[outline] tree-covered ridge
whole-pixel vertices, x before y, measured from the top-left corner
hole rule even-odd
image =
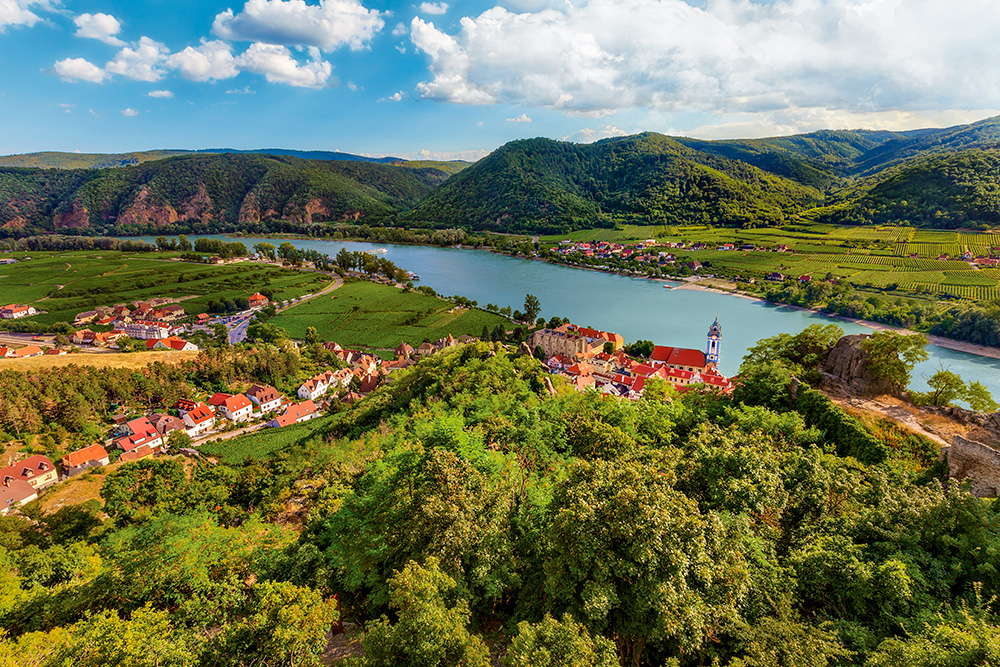
[[[583,145],[540,139],[512,141],[449,180],[404,219],[418,225],[460,225],[499,231],[549,231],[554,233],[627,221],[639,221],[659,224],[701,221],[727,225],[776,224],[787,219],[788,214],[819,203],[820,193],[742,162],[693,150],[664,135],[648,133]]]
[[[91,170],[43,170],[0,168],[0,222],[9,233],[21,234],[65,228],[83,228],[97,231],[142,232],[178,224],[197,231],[220,231],[269,220],[383,220],[412,207],[450,174],[439,169],[420,165],[410,167],[346,161],[307,161],[292,157],[241,154],[181,156],[117,169]]]
[[[941,228],[989,228],[1000,221],[1000,149],[971,149],[952,154],[934,155],[917,158],[890,168],[879,174],[859,181],[839,195],[837,203],[808,212],[807,216],[818,221],[840,224],[874,224],[906,222],[913,225]]]

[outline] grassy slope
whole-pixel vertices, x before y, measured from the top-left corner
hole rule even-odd
[[[321,340],[335,341],[346,347],[394,348],[403,340],[416,347],[424,341],[433,341],[448,335],[480,335],[484,325],[491,329],[498,324],[509,325],[503,318],[478,310],[449,313],[453,305],[443,300],[417,293],[406,293],[394,287],[365,282],[346,284],[331,294],[313,299],[291,309],[271,320],[275,324],[284,328],[295,338],[304,338],[308,326],[316,327]]]
[[[329,283],[328,279],[318,274],[248,263],[217,266],[168,261],[169,254],[130,254],[111,252],[33,252],[17,253],[13,257],[31,256],[31,260],[0,267],[0,285],[5,303],[10,302],[31,304],[48,312],[31,319],[45,323],[71,321],[77,313],[99,306],[160,296],[186,299],[180,302],[188,314],[203,312],[211,299],[244,297],[266,287],[272,288],[278,301],[306,294]]]
[[[210,456],[218,456],[223,464],[238,465],[248,460],[266,460],[279,451],[308,439],[334,419],[331,414],[303,423],[276,429],[268,428],[221,442],[210,442],[200,446],[199,451]]]

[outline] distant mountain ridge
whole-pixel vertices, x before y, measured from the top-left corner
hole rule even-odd
[[[900,132],[877,130],[826,130],[784,137],[710,141],[647,132],[583,145],[541,138],[508,142],[477,163],[416,161],[367,157],[328,151],[206,149],[195,151],[164,150],[108,155],[45,153],[0,158],[0,233],[15,234],[71,228],[100,233],[199,226],[213,230],[233,225],[261,231],[281,223],[309,224],[351,219],[382,225],[467,228],[503,232],[560,232],[622,224],[699,224],[757,226],[807,220],[854,224],[905,222],[924,226],[985,228],[1000,224],[1000,116],[965,125]]]

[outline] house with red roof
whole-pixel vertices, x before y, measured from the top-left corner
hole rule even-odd
[[[27,482],[19,479],[11,479],[13,480],[3,482],[0,486],[0,515],[6,515],[14,508],[19,505],[25,504],[36,499],[38,493],[37,489]]]
[[[272,386],[255,384],[246,392],[246,396],[257,406],[261,413],[267,413],[278,409],[283,402],[283,398],[279,392]]]
[[[265,307],[269,304],[269,299],[263,295],[259,293],[255,293],[249,297],[248,301],[251,308]]]
[[[161,339],[147,339],[146,344],[147,350],[157,350],[162,349],[178,351],[199,351],[198,346],[182,339],[176,336],[171,336]]]
[[[217,406],[217,412],[221,412],[229,421],[238,422],[247,420],[252,416],[253,408],[252,402],[243,393],[228,397]]]
[[[276,417],[267,424],[269,427],[278,428],[307,421],[315,418],[319,416],[318,409],[312,400],[308,400],[288,406],[284,413]]]
[[[44,356],[58,356],[65,355],[69,352],[63,349],[51,348],[44,350]]]
[[[0,346],[0,358],[16,358],[16,350],[13,348],[2,346]]]
[[[334,372],[327,371],[305,381],[298,389],[297,392],[298,397],[302,399],[313,400],[326,393],[334,381]],[[346,380],[343,386],[350,382],[350,378],[354,373],[349,369],[342,369],[347,371]]]
[[[156,450],[147,444],[143,444],[131,450],[125,452],[120,455],[118,461],[121,462],[132,462],[151,457],[155,454]]]
[[[109,455],[103,446],[99,444],[94,444],[87,447],[68,453],[61,461],[62,467],[67,476],[71,477],[82,473],[92,468],[109,465],[110,461]]]
[[[163,446],[163,441],[162,434],[160,434],[146,417],[141,417],[125,423],[131,434],[131,435],[115,440],[114,444],[125,452],[129,452],[141,446],[147,446],[154,451]]]
[[[29,306],[16,304],[10,304],[0,308],[0,318],[5,319],[19,319],[25,317],[36,315],[38,311],[33,306]]]
[[[195,437],[201,435],[210,430],[214,427],[216,418],[215,414],[211,408],[204,403],[195,403],[184,399],[178,403],[178,409],[184,422],[188,436]],[[184,408],[181,410],[181,403],[184,403]]]
[[[38,345],[29,345],[16,349],[14,356],[18,359],[39,356],[43,356],[43,351]]]
[[[27,483],[36,490],[42,490],[58,481],[58,473],[52,461],[43,455],[34,455],[0,469],[0,482],[5,486],[14,481],[20,480]]]
[[[696,372],[700,372],[706,370],[708,366],[705,353],[699,350],[684,348],[660,346],[655,346],[649,361],[651,365],[665,365],[671,368]]]

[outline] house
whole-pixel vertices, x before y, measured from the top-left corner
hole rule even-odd
[[[16,349],[8,347],[0,346],[0,358],[16,358]]]
[[[139,447],[144,445],[155,451],[163,445],[163,439],[161,434],[157,431],[146,417],[142,417],[129,421],[126,425],[132,435],[115,440],[114,444],[125,452],[129,452]]]
[[[362,395],[352,391],[345,395],[341,400],[341,402],[347,404],[352,405],[358,401],[364,398]]]
[[[18,505],[25,504],[34,500],[37,498],[37,490],[27,482],[19,479],[15,479],[3,482],[0,486],[0,515],[7,515],[9,511]]]
[[[546,358],[549,358],[560,355],[570,359],[585,355],[588,351],[590,346],[586,337],[574,331],[570,331],[563,327],[556,329],[542,329],[534,332],[528,342],[529,348],[533,351],[537,348],[541,348]]]
[[[684,263],[684,266],[693,271],[697,271],[704,266],[699,260],[693,260],[688,262]]]
[[[170,337],[171,327],[163,323],[146,320],[139,320],[126,324],[124,328],[124,333],[132,338],[144,340],[153,339],[161,339]]]
[[[171,337],[160,339],[150,339],[146,341],[146,346],[147,350],[158,350],[162,349],[180,351],[199,351],[198,346],[182,339],[176,336],[169,336]]]
[[[358,391],[363,394],[369,393],[375,390],[379,383],[381,376],[377,373],[368,373],[360,369],[354,370],[354,375],[358,378],[359,382]]]
[[[41,490],[58,481],[58,473],[52,461],[43,455],[34,455],[0,469],[0,483],[6,486],[11,482],[18,480],[26,482],[36,490]]]
[[[269,299],[263,295],[259,293],[255,293],[249,297],[248,301],[251,308],[255,308],[264,307],[269,304]]]
[[[420,356],[427,356],[435,353],[437,350],[434,345],[428,342],[424,342],[416,349],[416,353]]]
[[[403,342],[395,349],[395,353],[398,357],[405,358],[409,358],[413,354],[414,348],[408,344]]]
[[[13,304],[11,304],[0,308],[0,318],[5,319],[19,319],[25,317],[36,315],[38,311],[32,306]]]
[[[227,397],[218,407],[217,411],[222,413],[229,421],[238,422],[247,420],[252,416],[253,408],[253,404],[243,393]]]
[[[811,275],[805,274],[800,276],[798,280],[802,284],[808,283],[812,281]]]
[[[188,403],[192,403],[191,407],[183,411],[182,417],[188,434],[192,438],[203,434],[213,428],[215,424],[215,414],[209,406],[203,403],[195,403],[188,401]]]
[[[82,312],[76,315],[74,319],[74,325],[80,325],[92,322],[96,319],[99,315],[98,311],[94,310]]]
[[[74,476],[82,473],[92,468],[108,465],[110,461],[109,455],[102,445],[98,444],[94,444],[82,449],[71,452],[62,458],[61,462],[63,469],[67,476]]]
[[[168,321],[172,321],[183,318],[186,314],[183,307],[176,304],[166,306],[161,309],[162,311],[161,319]]]
[[[181,419],[168,414],[154,413],[148,419],[157,432],[165,436],[174,431],[186,431],[186,427],[185,422]]]
[[[29,345],[16,349],[14,356],[18,359],[39,356],[43,356],[43,350],[36,345]]]
[[[206,313],[201,313],[196,316],[197,322],[199,324],[206,324],[211,317]]]
[[[152,456],[155,452],[154,448],[147,444],[142,444],[131,450],[127,451],[120,455],[118,461],[121,462],[132,462],[144,459]]]
[[[68,354],[66,350],[60,349],[51,348],[44,351],[44,355],[49,356],[59,356]]]
[[[283,398],[279,392],[274,387],[255,384],[246,392],[246,396],[259,408],[262,413],[270,412],[278,409],[281,405]]]
[[[772,272],[766,275],[766,280],[774,282],[782,282],[785,280],[785,276],[778,272]]]
[[[278,428],[310,420],[319,416],[318,410],[312,400],[307,400],[302,402],[288,406],[284,413],[276,417],[267,424],[269,427]]]
[[[305,382],[298,388],[297,393],[299,398],[304,399],[313,400],[326,393],[334,377],[334,373],[327,371],[311,378]]]

